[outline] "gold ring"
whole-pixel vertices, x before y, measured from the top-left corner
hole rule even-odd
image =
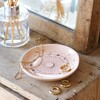
[[[71,85],[70,81],[66,80],[62,80],[60,85],[65,88],[67,88],[71,86]]]
[[[57,86],[53,86],[53,88],[52,86],[49,92],[53,94],[53,95],[57,95],[61,93],[61,89]]]
[[[68,65],[64,65],[59,68],[64,72],[70,72],[71,70],[71,69]]]

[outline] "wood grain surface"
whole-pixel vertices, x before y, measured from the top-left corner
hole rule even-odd
[[[14,91],[18,92],[21,95],[31,100],[65,100],[70,99],[70,100],[74,98],[74,100],[77,100],[79,98],[83,98],[83,94],[85,99],[80,99],[83,100],[97,100],[92,98],[99,98],[100,92],[96,92],[99,91],[100,91],[98,87],[99,87],[98,81],[100,81],[100,77],[99,79],[100,73],[100,47],[92,53],[89,55],[78,54],[80,55],[80,64],[78,69],[74,74],[67,78],[67,79],[71,81],[72,85],[70,88],[65,88],[67,89],[62,88],[62,93],[59,95],[53,95],[49,93],[50,88],[53,86],[60,86],[60,83],[61,81],[50,82],[40,81],[34,79],[28,76],[23,72],[22,77],[22,79],[18,80],[15,79],[15,75],[18,71],[19,67],[19,62],[22,56],[27,50],[36,45],[50,43],[55,43],[55,42],[43,36],[36,33],[37,32],[32,32],[30,41],[25,45],[19,48],[8,48],[1,46],[0,47],[0,62],[1,60],[0,67],[0,83],[10,88]],[[89,93],[88,97],[84,94],[86,93],[84,92]],[[96,94],[97,96],[94,95]],[[75,99],[76,97],[77,99]],[[89,92],[86,92],[87,91]]]

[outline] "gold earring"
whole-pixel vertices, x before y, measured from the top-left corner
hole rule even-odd
[[[67,80],[62,80],[60,84],[61,87],[67,88],[71,86],[71,82]]]
[[[52,86],[49,92],[53,94],[53,95],[57,95],[61,93],[61,89],[57,86]]]
[[[59,68],[64,72],[70,72],[71,70],[71,69],[68,65],[64,65]]]

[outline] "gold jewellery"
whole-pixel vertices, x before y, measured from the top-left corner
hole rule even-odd
[[[52,86],[49,92],[53,94],[53,95],[57,95],[61,93],[61,89],[57,86],[53,86],[53,88]]]
[[[63,65],[59,68],[64,72],[70,72],[71,70],[71,68],[66,64],[67,65]]]
[[[60,88],[60,87],[56,86],[52,86],[50,90],[48,91],[54,95],[57,95],[61,93],[62,92]],[[69,88],[71,86],[71,82],[67,80],[62,80],[60,84],[61,87],[63,88]]]
[[[71,86],[71,82],[67,80],[62,80],[60,84],[61,87],[67,88]]]

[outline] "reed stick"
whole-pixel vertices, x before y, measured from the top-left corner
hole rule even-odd
[[[6,24],[6,31],[4,37],[4,44],[6,44],[6,43],[8,32],[10,22],[8,21]]]
[[[60,10],[59,5],[59,1],[57,0],[56,4],[57,10],[57,17],[59,20],[60,16]]]
[[[11,6],[16,6],[18,2],[18,0],[8,0],[8,5]]]
[[[15,24],[18,31],[18,35],[19,35],[21,42],[22,40],[19,27],[17,18],[15,21]]]
[[[12,46],[14,43],[14,25],[15,27],[14,22],[15,21],[11,21],[12,33]]]
[[[18,0],[15,0],[15,4],[14,5],[16,6],[18,2]]]
[[[8,0],[8,4],[10,7],[10,0]]]
[[[64,9],[63,5],[62,5],[60,0],[56,0],[56,4],[57,12],[57,17],[58,19],[64,16]]]
[[[8,2],[9,6],[13,6],[14,4],[14,0],[8,0]]]
[[[6,30],[4,39],[4,43],[6,43],[7,36],[8,34],[8,29],[10,25],[11,27],[11,36],[12,46],[14,44],[14,40],[15,26],[16,26],[20,40],[22,41],[19,27],[18,20],[16,16],[12,17],[13,16],[9,16],[9,21],[6,25]],[[18,0],[8,0],[8,3],[9,7],[14,6],[16,6],[18,2]]]

